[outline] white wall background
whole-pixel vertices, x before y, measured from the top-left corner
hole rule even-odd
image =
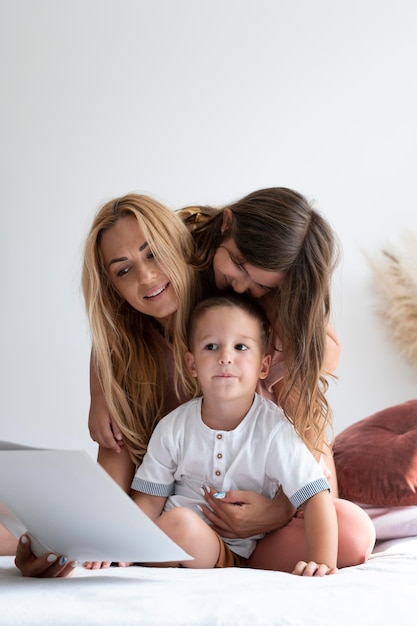
[[[417,79],[417,4],[412,0],[0,0],[0,35],[1,213],[0,438],[38,446],[96,449],[87,431],[89,335],[79,283],[81,256],[85,235],[98,205],[108,198],[134,190],[150,193],[176,209],[191,202],[223,204],[263,186],[290,186],[310,197],[331,222],[343,243],[343,260],[335,277],[334,323],[343,344],[338,381],[330,390],[337,431],[379,409],[417,397],[417,372],[404,361],[375,311],[377,299],[364,252],[377,255],[382,247],[397,240],[405,230],[417,230]]]

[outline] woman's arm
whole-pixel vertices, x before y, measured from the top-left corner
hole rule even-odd
[[[121,432],[111,417],[94,364],[91,353],[90,362],[90,406],[88,423],[91,438],[101,446],[119,452],[123,444]]]
[[[130,456],[126,447],[121,448],[119,453],[118,453],[111,449],[99,446],[98,456],[97,461],[115,481],[126,493],[130,494],[130,488],[135,472],[135,465]]]

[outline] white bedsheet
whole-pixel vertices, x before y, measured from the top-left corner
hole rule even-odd
[[[220,570],[200,570],[133,567],[91,571],[78,567],[70,579],[24,579],[14,566],[12,557],[0,557],[0,626],[114,626],[119,625],[162,626],[264,626],[277,625],[290,626],[309,625],[332,626],[389,625],[414,622],[417,612],[417,537],[383,543],[378,546],[366,564],[342,570],[336,575],[317,579],[302,578],[283,573],[235,568]]]

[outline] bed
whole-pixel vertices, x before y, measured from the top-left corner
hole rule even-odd
[[[338,574],[321,578],[303,578],[284,573],[240,568],[218,570],[199,570],[134,567],[90,571],[78,566],[70,579],[24,579],[16,568],[12,557],[0,557],[0,626],[102,626],[129,625],[152,626],[268,626],[331,625],[344,626],[377,624],[381,626],[413,621],[416,610],[417,586],[417,400],[412,400],[383,410],[352,425],[335,439],[335,459],[342,497],[355,501],[365,509],[374,522],[378,540],[371,556],[365,564],[340,570]]]
[[[0,557],[0,622],[2,626],[54,626],[59,625],[95,626],[135,625],[148,626],[227,626],[312,625],[390,625],[404,622],[409,623],[416,611],[417,581],[417,537],[411,537],[381,543],[365,565],[340,570],[337,575],[315,579],[302,578],[283,573],[248,569],[196,570],[134,567],[92,571],[78,567],[70,579],[24,579],[14,566],[13,557]]]

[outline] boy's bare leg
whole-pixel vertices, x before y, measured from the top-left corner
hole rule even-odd
[[[145,564],[159,567],[175,567],[180,565],[184,567],[191,568],[205,569],[214,567],[219,557],[220,549],[218,535],[209,527],[207,523],[191,510],[184,507],[176,507],[162,514],[155,522],[158,526],[163,531],[188,554],[193,557],[193,560],[186,560],[177,563],[169,562],[163,563]]]

